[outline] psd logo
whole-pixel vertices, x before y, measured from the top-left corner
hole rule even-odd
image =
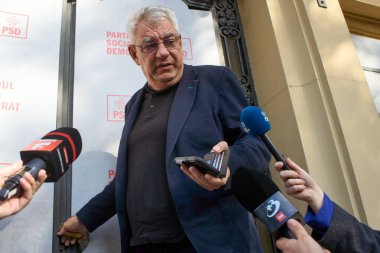
[[[116,173],[116,170],[114,169],[109,169],[108,172],[108,179],[110,184],[111,182],[114,178]]]
[[[191,39],[187,38],[182,38],[183,57],[185,59],[189,60],[193,60],[192,50]]]
[[[28,30],[29,16],[27,15],[19,14],[4,12],[0,11],[0,36],[4,36],[18,38],[26,39]]]
[[[129,100],[130,99],[130,95],[107,95],[107,121],[116,122],[124,122],[124,112],[125,106]]]

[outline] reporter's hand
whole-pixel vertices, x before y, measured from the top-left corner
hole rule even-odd
[[[293,233],[296,237],[296,239],[289,239],[282,237],[276,241],[276,246],[284,253],[305,253],[303,252],[312,253],[329,253],[330,251],[322,249],[322,247],[310,236],[302,225],[294,219],[290,219],[287,223],[288,227]]]
[[[47,178],[46,171],[44,170],[39,171],[37,182],[29,172],[24,174],[23,178],[20,179],[20,184],[23,191],[20,196],[15,196],[9,199],[0,202],[0,218],[6,217],[16,213],[23,209],[31,200],[34,194],[39,188]],[[22,166],[22,161],[20,161],[15,163],[8,167],[0,169],[0,187],[2,186],[7,178],[12,176],[16,174],[21,170]]]
[[[80,221],[77,216],[72,216],[66,220],[61,226],[58,231],[57,234],[60,238],[60,243],[66,245],[64,246],[76,245],[74,244],[79,243],[81,244],[84,240],[88,240],[89,238],[89,233],[87,229]]]
[[[185,165],[181,165],[181,170],[199,185],[208,190],[211,191],[218,189],[226,184],[228,179],[230,175],[230,170],[231,169],[227,168],[226,176],[223,178],[218,178],[213,176],[209,174],[204,174],[200,172],[197,168],[193,166],[189,167]],[[212,148],[211,152],[219,153],[225,150],[228,150],[228,146],[227,142],[223,141],[217,144]]]
[[[296,199],[306,201],[314,213],[318,213],[321,208],[323,204],[323,200],[324,194],[322,190],[312,177],[304,170],[289,158],[287,158],[286,161],[288,165],[292,170],[282,170],[283,162],[276,162],[275,167],[279,172],[280,177],[285,184],[285,192]]]

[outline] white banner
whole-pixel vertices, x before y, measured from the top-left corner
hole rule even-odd
[[[1,0],[0,7],[0,120],[1,124],[0,139],[0,169],[5,166],[20,159],[19,151],[33,141],[39,139],[48,132],[56,128],[57,97],[59,52],[62,4],[60,1],[39,0],[34,1],[24,0]],[[30,204],[23,210],[14,216],[0,220],[0,238],[1,252],[33,253],[38,252],[42,253],[51,252],[53,215],[53,183],[43,185]]]

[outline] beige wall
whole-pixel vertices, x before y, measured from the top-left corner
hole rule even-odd
[[[380,120],[374,106],[371,95],[355,50],[345,18],[338,0],[327,0],[327,8],[319,7],[316,0],[296,0],[292,1],[276,0],[237,0],[241,16],[258,98],[260,105],[268,114],[272,127],[269,136],[279,149],[309,171],[329,196],[345,209],[355,215],[358,219],[376,229],[380,229],[380,134]],[[294,201],[297,207],[303,212],[306,204]],[[272,169],[275,180],[281,185],[276,172]]]

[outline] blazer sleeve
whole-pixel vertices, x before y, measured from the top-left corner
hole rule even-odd
[[[240,117],[240,111],[245,107],[249,106],[248,102],[241,89],[239,81],[234,73],[229,68],[225,68],[222,79],[223,83],[219,92],[220,102],[219,102],[221,110],[220,115],[223,123],[224,139],[226,140],[230,147],[231,152],[229,166],[232,175],[238,168],[243,166],[249,168],[257,170],[264,173],[268,171],[271,155],[268,150],[260,139],[246,134],[241,126]]]
[[[91,232],[92,232],[104,223],[114,215],[116,214],[115,191],[115,180],[112,180],[112,182],[104,188],[102,192],[93,197],[90,201],[79,210],[76,214],[81,223]]]
[[[334,211],[331,224],[324,235],[319,241],[320,245],[321,245],[332,252],[340,252],[344,253],[348,252],[353,253],[371,253],[380,252],[380,231],[373,230],[368,226],[359,222],[356,218],[347,212],[335,203]],[[315,233],[312,233],[313,238]]]

